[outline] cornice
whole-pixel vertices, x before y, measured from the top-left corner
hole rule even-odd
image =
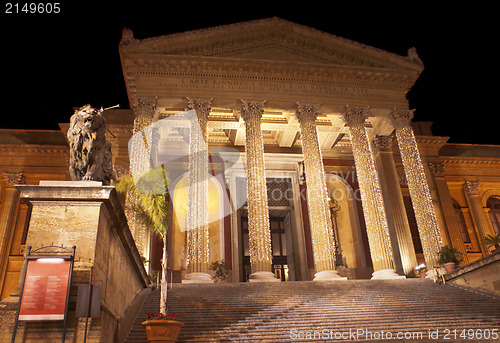
[[[492,158],[470,157],[458,157],[440,156],[441,161],[446,164],[451,166],[454,165],[462,165],[470,167],[473,166],[495,166],[497,169],[500,164],[500,158]]]
[[[172,55],[166,56],[136,54],[125,57],[123,61],[124,74],[127,81],[127,86],[134,88],[137,76],[164,77],[200,77],[264,81],[269,80],[287,82],[309,82],[334,84],[340,86],[379,88],[407,91],[413,84],[418,77],[418,73],[398,70],[399,69],[386,69],[355,66],[344,66],[282,61],[251,60],[232,58],[189,56],[176,56]]]
[[[5,144],[0,144],[0,155],[9,156],[9,155],[31,157],[43,157],[43,155],[57,155],[64,156],[68,154],[68,147],[66,146],[35,145],[27,145]]]

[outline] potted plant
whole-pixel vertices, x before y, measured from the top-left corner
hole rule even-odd
[[[184,324],[180,320],[176,313],[167,316],[161,313],[157,314],[149,314],[146,320],[142,323],[145,327],[147,336],[148,338],[148,342],[163,343],[175,343],[179,334],[180,330]]]
[[[483,243],[489,247],[493,246],[495,249],[491,252],[494,253],[500,251],[500,233],[499,233],[495,235],[485,235],[487,236],[482,239]]]
[[[211,267],[211,268],[215,273],[214,278],[219,282],[223,282],[227,281],[228,277],[228,272],[226,264],[224,260],[222,261],[218,261],[212,262]]]
[[[455,248],[454,248],[447,246],[443,246],[439,252],[439,256],[438,263],[444,267],[447,273],[453,271],[460,262],[462,259],[462,254]]]
[[[177,316],[167,315],[167,291],[168,287],[167,276],[167,263],[168,259],[167,248],[167,235],[169,218],[168,214],[169,210],[169,196],[167,184],[167,177],[163,167],[156,169],[152,169],[136,183],[134,179],[131,175],[126,175],[122,177],[116,187],[119,192],[126,193],[135,199],[135,203],[129,207],[136,214],[138,219],[144,223],[148,229],[156,233],[161,237],[163,243],[162,269],[160,287],[160,314],[149,315],[147,319],[143,324],[146,328],[148,336],[148,341],[161,342],[174,342],[177,336],[173,337],[172,333],[178,332],[183,325],[179,320]],[[164,339],[149,337],[150,333],[159,333],[170,336]],[[161,330],[152,329],[164,326]]]

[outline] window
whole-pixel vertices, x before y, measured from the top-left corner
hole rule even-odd
[[[487,203],[487,207],[490,209],[489,212],[490,219],[494,230],[495,234],[499,234],[500,232],[500,196],[493,196],[488,199]]]

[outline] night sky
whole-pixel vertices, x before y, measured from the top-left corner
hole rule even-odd
[[[363,3],[350,1],[350,5],[339,5],[332,1],[333,6],[324,8],[329,2],[300,1],[293,5],[288,1],[279,6],[266,2],[233,2],[226,6],[218,2],[203,2],[201,6],[194,2],[141,1],[136,4],[110,3],[87,1],[61,1],[59,14],[32,14],[21,12],[23,2],[18,2],[19,13],[6,14],[6,5],[1,9],[0,26],[2,98],[0,113],[0,128],[39,129],[58,129],[58,122],[68,122],[74,108],[89,103],[95,107],[104,107],[120,104],[125,108],[129,107],[119,57],[118,46],[124,26],[132,29],[136,38],[145,38],[275,16],[391,52],[406,56],[409,47],[415,47],[426,68],[409,94],[410,107],[416,109],[415,121],[434,121],[433,131],[435,135],[449,136],[452,143],[500,144],[500,135],[494,133],[498,130],[498,117],[496,70],[497,20],[491,16],[497,11],[488,7],[429,6],[421,2],[394,6],[382,5],[378,2]]]

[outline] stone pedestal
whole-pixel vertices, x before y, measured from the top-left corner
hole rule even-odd
[[[281,282],[281,280],[276,278],[274,274],[270,272],[260,271],[262,272],[253,272],[249,277],[249,282]]]
[[[99,182],[41,182],[39,186],[33,185],[17,185],[22,200],[30,206],[31,210],[30,224],[26,244],[34,249],[49,245],[70,247],[76,245],[76,250],[72,286],[75,292],[78,283],[89,283],[90,269],[93,266],[93,284],[102,284],[101,314],[100,318],[91,320],[89,336],[94,341],[114,341],[117,335],[126,335],[129,328],[124,325],[128,317],[135,314],[127,308],[137,295],[148,286],[149,280],[127,224],[125,216],[114,187],[108,186],[100,186]],[[84,333],[71,308],[75,306],[70,302],[70,309],[67,336],[72,341],[81,341]],[[26,325],[23,333],[18,331],[18,335],[24,334],[32,340],[39,342],[48,342],[52,339],[37,325]],[[71,302],[77,301],[73,297]],[[54,326],[54,330],[60,330]]]
[[[347,277],[341,277],[338,273],[337,271],[329,270],[324,270],[326,271],[321,271],[315,274],[313,281],[332,281],[343,280],[347,280]]]

